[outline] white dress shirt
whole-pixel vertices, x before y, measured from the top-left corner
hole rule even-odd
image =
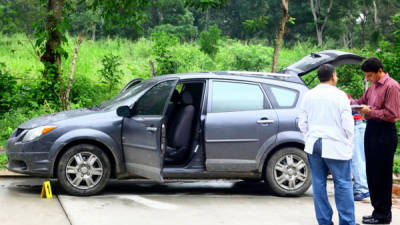
[[[310,154],[312,154],[315,141],[322,137],[322,157],[325,158],[340,160],[348,160],[352,159],[353,149],[354,123],[349,100],[345,93],[334,86],[327,84],[319,84],[319,85],[307,92],[303,97],[300,108],[301,111],[298,124],[301,131],[304,135],[305,143],[305,151]]]

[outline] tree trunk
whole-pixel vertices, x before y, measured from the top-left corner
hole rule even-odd
[[[155,77],[156,75],[155,69],[154,68],[154,64],[152,60],[149,60],[149,62],[151,69],[152,73],[152,77]]]
[[[343,34],[342,36],[343,46],[344,48],[348,48],[348,44],[349,46],[348,41],[346,35],[347,34]]]
[[[278,59],[281,43],[282,42],[285,31],[285,27],[290,17],[288,10],[288,1],[290,0],[282,0],[282,11],[283,9],[281,20],[279,32],[277,34],[275,42],[274,52],[272,64],[272,72],[276,72],[277,65],[278,63]]]
[[[59,81],[60,91],[59,97],[60,99],[61,106],[61,110],[65,110],[66,104],[65,106],[65,101],[63,100],[65,100],[63,92],[63,88],[61,74],[61,57],[58,57],[57,60],[56,64],[57,68],[57,77]]]
[[[362,46],[365,46],[365,41],[366,37],[365,39],[366,33],[366,16],[362,22],[361,20],[362,34]]]
[[[373,0],[374,12],[374,28],[377,29],[379,28],[378,23],[379,23],[378,18],[378,12],[376,2],[377,1]]]
[[[329,5],[326,11],[326,13],[322,24],[319,22],[321,21],[323,16],[321,13],[321,9],[320,0],[316,0],[315,4],[314,1],[314,0],[310,0],[310,5],[314,20],[314,24],[315,24],[318,42],[318,47],[320,47],[321,48],[323,44],[323,31],[326,25],[328,18],[329,14],[333,4],[333,0],[329,0]]]
[[[63,4],[64,0],[48,0],[47,16],[46,25],[46,29],[48,33],[48,39],[45,47],[45,51],[41,57],[41,61],[44,65],[44,70],[43,74],[44,78],[47,78],[55,64],[58,66],[61,64],[61,56],[58,50],[61,45],[61,33],[58,27],[61,23],[62,15]],[[57,76],[54,76],[54,79],[57,79]],[[55,74],[55,71],[52,73]]]
[[[209,9],[207,9],[206,12],[206,17],[205,20],[206,18],[205,24],[206,22],[205,26],[205,30],[208,30],[209,26]]]
[[[317,28],[316,32],[317,31],[318,46],[319,47],[321,48],[323,44],[323,35],[322,31],[323,32],[322,30]]]
[[[71,73],[70,75],[68,84],[65,95],[65,103],[67,110],[70,110],[69,97],[72,86],[75,69],[76,61],[80,45],[82,43],[84,35],[81,33],[79,38],[76,44],[75,49],[74,56],[72,62],[71,69]]]
[[[96,38],[96,25],[94,22],[92,25],[92,35],[91,40],[94,42]]]
[[[152,17],[153,17],[152,19],[154,22],[153,26],[157,26],[161,24],[161,18],[162,20],[161,16],[162,17],[160,14],[159,7],[157,5],[153,5],[152,8]]]

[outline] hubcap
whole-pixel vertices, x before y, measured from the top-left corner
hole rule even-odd
[[[289,190],[295,190],[299,188],[305,184],[308,174],[307,164],[301,157],[294,154],[289,154],[281,157],[276,163],[274,167],[274,176],[275,180],[282,189]]]
[[[102,164],[100,160],[97,156],[90,152],[82,152],[76,154],[70,158],[67,164],[66,169],[66,176],[70,184],[77,188],[82,189],[88,189],[93,187],[98,184],[101,179],[103,175],[103,168]]]

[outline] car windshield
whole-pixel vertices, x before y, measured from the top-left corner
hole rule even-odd
[[[133,97],[144,90],[152,86],[157,82],[153,80],[148,80],[144,82],[136,85],[130,88],[125,91],[120,93],[115,97],[108,101],[102,103],[98,108],[104,110],[113,110],[123,105],[131,105],[133,102]]]

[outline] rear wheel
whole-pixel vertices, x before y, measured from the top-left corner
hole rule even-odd
[[[57,169],[58,179],[62,187],[69,193],[73,195],[78,195],[85,196],[99,193],[105,186],[110,176],[111,169],[109,160],[107,156],[99,147],[88,144],[79,144],[68,149],[61,157]]]
[[[291,147],[281,149],[273,154],[266,164],[265,171],[265,180],[268,185],[272,191],[278,195],[283,196],[296,196],[304,194],[307,191],[311,184],[311,175],[308,162],[306,153],[300,149]]]

